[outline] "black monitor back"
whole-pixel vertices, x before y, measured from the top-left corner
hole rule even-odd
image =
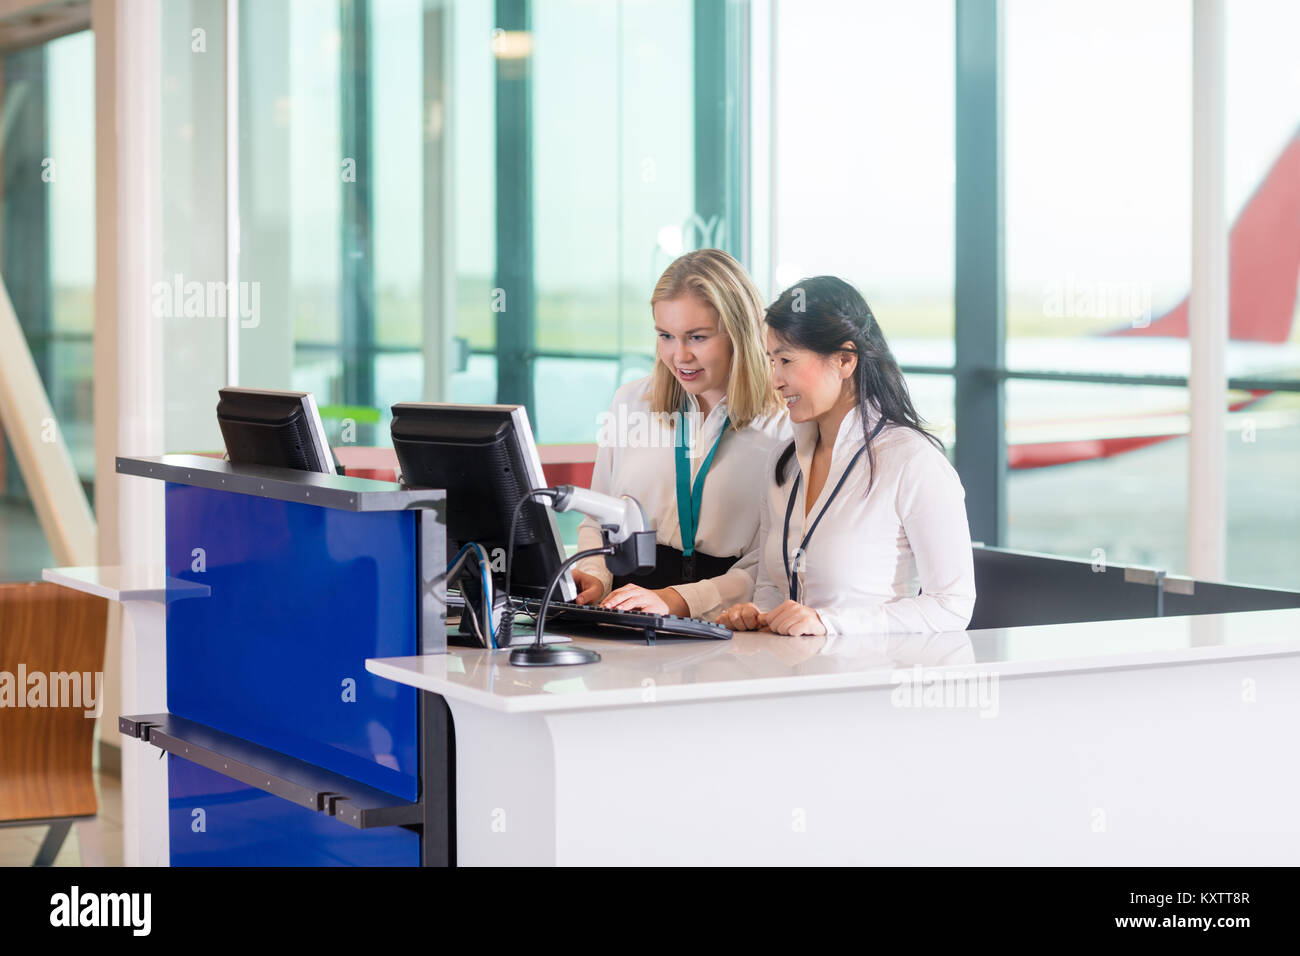
[[[304,405],[302,393],[223,388],[219,390],[217,416],[229,460],[235,464],[252,464],[319,472],[337,469],[330,453],[330,460],[322,462],[313,433],[313,424]]]
[[[539,474],[534,480],[524,456],[530,452],[531,435],[520,435],[514,406],[454,406],[405,403],[392,406],[392,439],[404,482],[411,487],[441,488],[447,492],[447,540],[449,561],[466,542],[476,542],[487,548],[495,570],[501,571],[505,565],[497,560],[507,547],[510,519],[520,500],[543,483]],[[544,503],[533,501],[523,506],[516,533],[511,589],[516,595],[540,596],[563,560],[563,549]]]

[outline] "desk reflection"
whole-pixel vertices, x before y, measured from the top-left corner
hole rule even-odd
[[[470,680],[480,680],[493,690],[518,693],[533,690],[562,695],[622,687],[673,684],[700,684],[721,681],[777,679],[798,675],[845,673],[975,664],[976,656],[970,637],[964,632],[913,634],[872,634],[821,636],[786,636],[763,632],[736,632],[730,641],[665,641],[650,647],[640,641],[594,640],[575,636],[575,641],[600,650],[602,661],[585,667],[525,668],[510,666],[506,652],[475,652],[453,659]]]
[[[937,666],[975,663],[974,647],[966,632],[911,634],[869,634],[791,637],[763,632],[736,632],[729,644],[731,653],[739,655],[766,654],[792,666],[816,660],[826,665],[804,668],[805,672],[826,672],[922,666]]]

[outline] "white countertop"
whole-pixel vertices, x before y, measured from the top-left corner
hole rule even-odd
[[[121,602],[136,601],[163,603],[170,600],[210,596],[210,586],[167,576],[165,567],[161,565],[94,566],[47,568],[42,571],[43,579],[69,588]]]
[[[1068,624],[915,635],[844,635],[832,639],[783,637],[762,632],[736,633],[731,641],[686,641],[649,646],[640,640],[609,640],[575,637],[574,644],[599,650],[603,660],[590,665],[532,668],[509,665],[509,651],[452,648],[445,654],[366,660],[366,670],[392,680],[497,711],[510,712],[559,712],[591,708],[887,686],[902,682],[901,670],[944,668],[946,673],[993,673],[1005,677],[1167,665],[1204,661],[1300,654],[1300,608],[1211,615]]]

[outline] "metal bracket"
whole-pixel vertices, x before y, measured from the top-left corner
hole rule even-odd
[[[1131,583],[1155,586],[1159,584],[1160,579],[1164,577],[1165,572],[1158,569],[1142,567],[1131,566],[1124,568],[1124,579],[1126,583]]]
[[[128,716],[119,716],[119,732],[127,736],[149,742],[149,732],[151,728],[157,726],[155,722],[140,718]]]
[[[424,816],[424,802],[411,803],[318,766],[222,732],[208,726],[169,714],[119,717],[120,732],[158,747],[161,753],[172,754],[249,786],[318,812],[323,812],[357,829],[422,823]]]

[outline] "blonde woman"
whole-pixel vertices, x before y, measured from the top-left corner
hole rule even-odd
[[[712,619],[722,610],[751,598],[756,574],[760,500],[767,484],[765,464],[793,435],[772,385],[763,336],[764,309],[759,293],[741,265],[723,250],[705,249],[682,255],[665,270],[650,297],[658,354],[652,374],[618,388],[601,431],[591,488],[611,495],[630,495],[640,502],[658,532],[656,571],[641,577],[614,578],[599,557],[581,562],[574,572],[581,604],[601,602],[606,607]],[[579,528],[579,548],[600,547],[600,528],[588,518]]]

